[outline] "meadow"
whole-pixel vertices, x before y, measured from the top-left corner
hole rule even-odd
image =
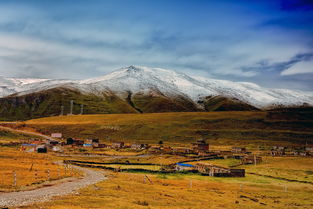
[[[99,138],[102,143],[110,143],[114,141],[123,141],[127,143],[141,142],[155,145],[162,141],[164,146],[190,147],[192,142],[199,138],[204,138],[209,142],[211,150],[230,150],[232,146],[244,146],[250,151],[262,155],[263,162],[256,165],[238,165],[240,161],[235,159],[219,159],[200,162],[207,162],[223,166],[234,166],[246,169],[246,178],[225,178],[204,176],[200,174],[182,173],[156,173],[127,171],[123,172],[114,172],[110,170],[101,169],[108,179],[80,190],[77,193],[55,198],[48,202],[35,204],[18,208],[51,208],[61,209],[106,208],[129,209],[141,208],[160,209],[203,209],[266,208],[313,208],[312,196],[313,188],[313,169],[312,158],[306,157],[278,157],[266,156],[272,145],[301,146],[313,139],[313,121],[311,115],[304,113],[248,111],[246,112],[215,112],[128,114],[82,115],[50,117],[31,120],[12,125],[16,128],[24,128],[44,133],[48,135],[54,132],[61,132],[65,138],[69,137],[86,138]],[[113,163],[148,163],[165,165],[193,159],[190,157],[166,154],[157,155],[149,154],[144,151],[101,149],[96,150],[73,148],[65,148],[64,156],[50,153],[46,154],[22,153],[16,148],[8,147],[1,147],[0,157],[6,161],[5,167],[12,168],[11,171],[21,169],[25,178],[18,188],[2,186],[4,191],[24,189],[30,188],[34,184],[44,181],[47,177],[46,168],[50,169],[55,177],[60,166],[54,162],[62,160],[76,160],[109,163],[109,168],[159,170],[161,166],[149,165],[118,165]],[[42,180],[34,181],[33,168],[42,171]],[[89,157],[84,154],[96,154]],[[12,184],[12,178],[7,184]]]
[[[55,159],[51,156],[47,154],[41,154],[29,152],[21,151],[19,147],[0,147],[0,157],[1,161],[0,168],[0,192],[16,191],[33,189],[39,187],[44,186],[43,183],[47,183],[53,180],[61,179],[67,177],[74,176],[78,176],[79,174],[55,162]]]
[[[260,146],[270,146],[279,144],[292,145],[304,144],[306,142],[312,143],[313,133],[313,115],[311,110],[295,113],[291,111],[281,112],[248,111],[226,112],[191,112],[169,113],[120,114],[84,115],[63,116],[43,118],[31,120],[20,123],[20,126],[26,126],[47,134],[54,132],[62,132],[64,137],[91,138],[99,138],[102,143],[109,143],[114,141],[137,142],[156,144],[161,141],[169,145],[176,145],[189,144],[200,138],[206,139],[210,144],[217,145],[241,145],[253,147]]]
[[[163,208],[174,209],[208,209],[212,208],[216,209],[251,208],[295,208],[308,209],[313,207],[312,197],[313,185],[294,183],[258,176],[250,175],[244,178],[223,178],[203,176],[192,174],[169,174],[151,175],[131,173],[117,173],[106,171],[105,172],[109,179],[83,189],[76,194],[57,198],[50,202],[32,205],[24,208],[55,208],[60,209],[71,208],[75,209],[92,208],[104,208],[127,209],[144,208],[159,209]],[[147,175],[150,181],[147,181]]]

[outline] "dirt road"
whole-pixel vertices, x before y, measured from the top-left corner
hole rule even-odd
[[[47,187],[45,187],[29,191],[22,191],[18,192],[4,193],[0,194],[0,207],[13,207],[27,205],[37,202],[43,202],[51,199],[52,197],[64,195],[77,191],[77,190],[87,186],[101,181],[107,179],[103,174],[103,172],[85,168],[75,166],[75,168],[85,173],[85,176],[81,179],[75,179],[74,181],[61,183]]]
[[[13,132],[25,134],[37,136],[50,140],[55,140],[55,139],[51,137],[40,133],[28,131],[15,129],[3,126],[2,127],[0,123],[0,129],[5,130],[11,131]]]

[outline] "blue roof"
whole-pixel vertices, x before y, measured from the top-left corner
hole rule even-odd
[[[187,167],[195,167],[193,165],[189,164],[181,163],[177,163],[177,165]]]

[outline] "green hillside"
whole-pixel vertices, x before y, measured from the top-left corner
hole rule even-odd
[[[153,143],[157,143],[161,140],[166,143],[190,143],[199,138],[207,139],[210,143],[221,144],[229,143],[234,144],[248,143],[269,144],[281,143],[302,144],[306,142],[313,143],[313,109],[290,109],[292,110],[267,112],[256,111],[218,112],[189,112],[173,113],[129,114],[91,115],[74,116],[52,117],[26,121],[26,125],[48,134],[52,132],[61,132],[67,137],[89,138],[94,137],[98,138],[105,142],[120,140],[132,142],[137,141]]]
[[[189,112],[204,111],[200,107],[201,104],[206,111],[234,111],[255,110],[257,109],[240,101],[223,97],[211,97],[199,102],[199,104],[196,104],[191,100],[186,97],[181,96],[169,97],[157,91],[152,91],[147,94],[140,94],[142,93],[132,94],[129,92],[124,92],[123,99],[121,99],[121,95],[118,96],[108,90],[103,92],[99,92],[84,94],[73,88],[60,87],[41,91],[20,96],[18,95],[12,95],[4,98],[0,98],[0,120],[26,120],[36,118],[54,116],[60,115],[61,111],[61,106],[64,106],[64,114],[68,114],[70,111],[70,100],[74,101],[73,114],[79,114],[80,112],[81,105],[84,105],[84,114],[105,114],[128,113],[145,113],[168,112]]]

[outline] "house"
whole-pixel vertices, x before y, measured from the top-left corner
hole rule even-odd
[[[183,163],[177,163],[175,167],[175,170],[178,171],[187,171],[192,172],[197,171],[197,170],[194,165]]]
[[[161,146],[160,149],[161,152],[164,153],[171,154],[173,150],[170,146],[166,147]]]
[[[83,146],[84,142],[83,140],[79,140],[71,138],[67,138],[66,143],[66,145]]]
[[[83,140],[76,140],[76,138],[73,142],[73,145],[78,146],[83,146],[84,142]]]
[[[313,152],[313,147],[310,147],[306,146],[305,149],[305,151],[312,152]]]
[[[53,146],[52,149],[53,152],[63,152],[63,149],[59,146]]]
[[[124,142],[115,142],[113,143],[112,143],[111,147],[115,149],[120,149],[124,147]]]
[[[196,152],[205,152],[209,151],[209,144],[207,143],[206,142],[204,139],[200,139],[198,140],[194,143],[192,143],[193,150]]]
[[[281,146],[273,146],[271,150],[271,155],[274,156],[278,156],[285,155],[286,153],[286,149],[288,148]]]
[[[92,147],[98,147],[99,143],[99,139],[86,139],[84,144],[91,144]]]
[[[105,144],[100,144],[100,143],[96,146],[93,147],[96,148],[106,148],[109,147]]]
[[[86,139],[85,142],[87,144],[99,143],[99,139]]]
[[[68,145],[72,145],[74,143],[74,139],[72,138],[67,138],[66,143]]]
[[[36,144],[23,143],[21,146],[21,150],[29,152],[34,152],[36,147]]]
[[[51,133],[51,137],[56,138],[62,138],[62,133]]]
[[[131,145],[131,149],[139,150],[144,149],[145,149],[149,148],[149,145],[147,144],[143,144],[135,143]]]
[[[246,148],[242,147],[233,147],[231,150],[232,153],[245,153],[246,152]]]
[[[310,156],[310,152],[305,151],[301,150],[296,150],[298,151],[294,151],[293,154],[297,156]]]
[[[55,146],[59,144],[59,142],[55,140],[49,140],[48,143],[53,146]]]
[[[84,143],[83,146],[84,147],[88,148],[92,148],[92,144],[88,144]]]
[[[213,176],[218,177],[245,177],[245,169],[233,169],[215,165],[206,163],[200,163],[196,164],[196,167],[199,172],[205,175]]]
[[[36,147],[36,151],[39,153],[47,153],[47,147],[44,145],[39,145]]]
[[[253,155],[251,157],[251,155],[249,156],[244,156],[241,160],[241,164],[258,164],[262,162],[262,157]]]
[[[173,148],[173,153],[176,154],[188,154],[193,153],[193,150],[192,150],[188,148],[180,147],[177,147]]]
[[[160,153],[160,147],[158,146],[151,146],[148,151],[150,152],[148,153],[155,153],[153,154]]]

